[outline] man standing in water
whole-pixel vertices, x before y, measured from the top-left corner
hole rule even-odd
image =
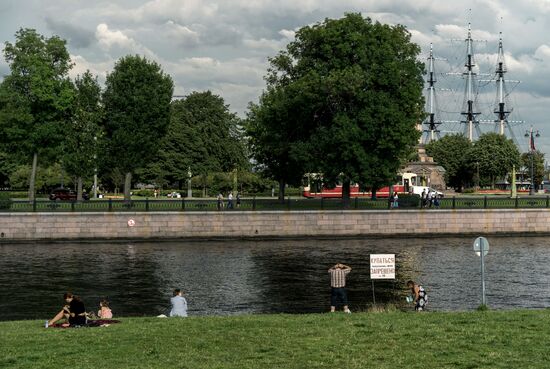
[[[345,287],[347,274],[351,271],[351,267],[340,263],[338,263],[329,269],[328,272],[330,274],[331,282],[331,312],[335,312],[337,303],[339,299],[343,305],[344,313],[351,313],[348,307],[347,293]]]

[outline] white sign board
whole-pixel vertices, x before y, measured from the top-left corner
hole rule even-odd
[[[395,279],[395,254],[370,254],[370,275],[371,279]]]

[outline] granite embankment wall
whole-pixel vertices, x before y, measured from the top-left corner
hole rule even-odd
[[[361,236],[407,236],[485,234],[519,234],[523,233],[550,234],[550,209],[512,209],[508,210],[440,210],[358,211],[302,211],[280,212],[267,211],[219,212],[193,212],[179,213],[173,212],[95,213],[0,213],[0,242],[58,240],[105,240],[203,238],[320,237]]]

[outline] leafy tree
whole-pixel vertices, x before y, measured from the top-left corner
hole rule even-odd
[[[88,70],[81,76],[77,77],[75,81],[76,93],[73,118],[68,126],[67,133],[67,137],[64,146],[65,157],[63,162],[67,171],[71,174],[77,177],[77,200],[82,201],[82,178],[94,172],[97,168],[97,155],[99,148],[98,140],[101,140],[102,134],[100,125],[103,118],[103,113],[101,103],[101,89],[97,80]]]
[[[166,136],[162,140],[156,159],[148,167],[141,171],[145,177],[158,183],[166,180],[170,182],[178,182],[181,186],[188,178],[189,168],[193,175],[230,171],[236,168],[245,168],[249,166],[246,155],[240,127],[241,123],[239,118],[235,114],[230,112],[222,97],[207,92],[194,92],[185,98],[172,102],[170,122]]]
[[[59,163],[54,163],[47,167],[42,166],[37,169],[35,181],[36,189],[40,192],[47,192],[60,183],[60,181],[68,185],[71,185],[71,177],[66,174]],[[27,164],[16,166],[15,168],[9,176],[10,184],[13,188],[24,188],[28,186],[32,167]]]
[[[493,132],[482,134],[477,140],[467,154],[467,159],[471,167],[477,166],[479,169],[481,186],[489,186],[493,187],[497,179],[503,178],[511,171],[514,165],[518,169],[521,162],[519,150],[512,140],[508,139],[504,136]]]
[[[9,146],[8,151],[27,158],[32,157],[32,169],[29,184],[29,199],[33,201],[35,193],[35,180],[39,154],[47,161],[53,161],[60,153],[60,145],[64,137],[64,125],[70,118],[74,94],[72,84],[68,77],[68,72],[72,66],[69,54],[66,49],[66,42],[57,36],[46,38],[32,29],[20,29],[15,35],[16,43],[5,42],[4,56],[10,67],[10,74],[5,77],[0,88],[0,123],[2,134]]]
[[[542,183],[544,179],[545,173],[545,168],[544,164],[545,158],[545,154],[537,150],[536,151],[521,154],[521,161],[522,165],[525,169],[529,177],[531,177],[531,158],[533,158],[533,166],[534,180],[535,188],[539,188]]]
[[[283,110],[290,121],[282,129],[293,125],[297,141],[291,141],[290,155],[307,170],[320,170],[326,183],[343,182],[343,202],[349,204],[351,181],[376,189],[392,183],[398,170],[418,140],[420,134],[416,129],[416,123],[422,119],[422,82],[423,64],[416,59],[421,49],[410,41],[410,35],[402,25],[393,26],[375,23],[359,14],[348,14],[343,18],[335,20],[329,19],[315,25],[304,27],[297,32],[295,40],[270,61],[270,69],[267,77],[268,91],[276,90],[273,104],[281,104],[283,107],[272,110],[280,115]]]
[[[124,195],[126,200],[130,199],[132,172],[138,168],[145,166],[152,160],[157,152],[161,140],[165,135],[168,127],[170,114],[170,103],[173,92],[173,82],[170,76],[164,73],[158,64],[139,56],[127,56],[120,59],[116,64],[113,72],[108,75],[106,81],[106,87],[103,97],[105,112],[105,123],[106,137],[109,148],[107,160],[125,173],[125,184]]]
[[[284,201],[286,184],[299,185],[303,174],[306,170],[305,165],[294,157],[291,150],[299,138],[298,126],[296,121],[290,116],[293,109],[287,104],[288,100],[285,96],[285,88],[272,86],[261,95],[259,104],[250,104],[245,127],[249,140],[250,150],[260,172],[266,176],[278,181],[279,187],[278,197],[280,201]]]
[[[448,186],[452,187],[458,191],[461,191],[463,187],[470,183],[473,175],[473,169],[468,159],[467,153],[471,150],[472,144],[468,138],[461,134],[447,135],[436,141],[432,141],[425,147],[428,155],[433,157],[435,161],[445,169],[445,180]]]

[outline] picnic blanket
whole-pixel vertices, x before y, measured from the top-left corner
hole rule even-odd
[[[111,324],[120,323],[120,320],[108,319],[98,319],[96,320],[88,320],[87,323],[88,324],[76,326],[67,326],[62,323],[57,323],[49,326],[49,327],[58,328],[77,328],[92,327],[96,327],[107,326]]]

